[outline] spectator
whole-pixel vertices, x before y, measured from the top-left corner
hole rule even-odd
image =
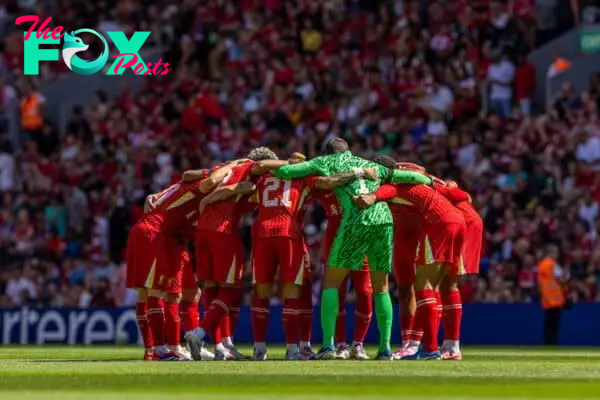
[[[3,141],[0,145],[0,192],[12,192],[15,188],[15,161],[14,156],[12,153],[12,147],[9,141]]]
[[[514,80],[515,99],[523,116],[527,117],[531,115],[532,109],[532,100],[536,84],[536,75],[534,66],[527,58],[525,54],[520,54],[518,58]]]
[[[489,103],[492,110],[498,113],[501,117],[506,118],[511,115],[512,105],[512,90],[513,80],[515,73],[515,66],[505,55],[495,56],[495,60],[490,66],[487,72],[487,78],[490,85]]]

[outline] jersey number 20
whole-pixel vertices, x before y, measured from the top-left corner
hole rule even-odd
[[[265,179],[265,187],[262,194],[262,202],[263,206],[268,207],[276,207],[281,205],[287,207],[291,207],[290,194],[292,182],[288,180],[280,180],[274,177],[269,177]],[[279,197],[276,192],[278,192],[281,186],[283,186],[283,194]]]

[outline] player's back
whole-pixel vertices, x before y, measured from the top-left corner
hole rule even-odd
[[[327,230],[340,225],[342,215],[342,211],[336,196],[335,193],[329,190],[315,190],[311,192],[311,198],[316,201],[320,202],[325,212],[327,219]]]
[[[462,218],[461,214],[453,205],[450,201],[440,194],[431,186],[420,184],[413,185],[409,184],[400,184],[396,186],[397,188],[397,196],[390,202],[401,202],[405,205],[409,205],[414,207],[421,213],[423,220],[429,223],[436,223],[442,221],[448,221],[456,219],[461,220]]]
[[[239,226],[239,219],[243,208],[239,202],[240,197],[234,197],[223,201],[212,204],[202,213],[198,219],[198,230],[205,231],[210,231],[231,234],[237,233]],[[221,183],[219,187],[234,185],[247,179],[249,175],[250,170],[255,163],[249,161],[244,163],[234,166]]]
[[[200,179],[189,183],[180,181],[170,186],[156,195],[154,202],[154,208],[142,218],[143,220],[153,226],[159,226],[163,232],[186,239],[190,239],[194,235],[197,218],[198,207],[201,199],[203,197],[199,190]]]
[[[421,224],[422,216],[418,209],[412,205],[409,201],[395,196],[394,198],[390,199],[388,203],[396,228],[417,229]]]
[[[307,179],[281,180],[269,174],[265,174],[259,178],[256,185],[258,194],[258,214],[254,224],[256,227],[254,233],[257,238],[264,237],[272,237],[281,236],[290,237],[301,240],[302,238],[302,224],[301,215],[307,198],[310,192],[310,188]]]
[[[314,160],[323,174],[329,176],[345,172],[355,168],[370,168],[376,170],[378,175],[379,180],[375,181],[366,179],[361,177],[356,179],[345,186],[337,188],[334,190],[343,211],[342,222],[352,225],[370,225],[389,224],[393,223],[392,217],[386,202],[378,202],[373,206],[363,210],[354,203],[353,198],[358,195],[370,193],[379,188],[381,182],[387,181],[391,174],[391,170],[381,165],[354,155],[349,151],[321,157]]]

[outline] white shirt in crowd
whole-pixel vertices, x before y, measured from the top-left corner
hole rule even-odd
[[[595,226],[595,220],[597,217],[599,212],[599,208],[597,203],[592,201],[588,204],[581,202],[579,208],[579,217],[583,220],[587,222],[591,226]]]
[[[457,157],[457,164],[463,168],[470,168],[475,167],[476,163],[476,155],[478,146],[474,143],[469,144],[469,145],[461,147],[458,152]]]
[[[22,305],[22,300],[21,295],[24,291],[28,293],[29,298],[33,299],[37,298],[37,290],[35,284],[30,280],[22,276],[19,280],[10,280],[7,286],[6,293],[10,298],[14,305]]]
[[[579,161],[583,161],[592,163],[600,160],[600,138],[596,137],[591,137],[584,142],[583,142],[578,145],[576,151],[576,157]]]
[[[450,89],[444,85],[440,85],[436,90],[432,90],[428,97],[427,102],[428,106],[443,114],[447,113],[454,101],[454,97]]]
[[[8,153],[0,153],[0,192],[12,191],[14,189],[15,169],[15,163],[14,156]]]
[[[446,134],[448,130],[447,131],[447,126],[443,120],[436,121],[430,120],[427,125],[427,133],[434,136],[440,136]]]
[[[503,100],[512,98],[512,84],[516,69],[514,64],[508,60],[504,59],[490,65],[487,72],[487,77],[488,81],[496,81],[503,84],[499,84],[491,83],[490,96],[491,99],[496,99]]]

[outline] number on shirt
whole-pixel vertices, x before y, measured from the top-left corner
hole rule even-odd
[[[291,207],[290,194],[291,186],[292,182],[288,180],[282,181],[274,177],[270,177],[265,180],[266,187],[263,191],[262,198],[262,202],[263,206],[268,207],[276,207],[282,205],[286,207]],[[283,183],[283,192],[281,198],[272,195],[279,190]]]
[[[179,183],[171,186],[159,193],[157,195],[153,204],[155,206],[157,206],[161,204],[170,197],[176,192],[180,189],[181,185]]]
[[[358,177],[357,179],[359,186],[359,194],[368,194],[369,192],[364,179],[362,178],[364,177]]]

